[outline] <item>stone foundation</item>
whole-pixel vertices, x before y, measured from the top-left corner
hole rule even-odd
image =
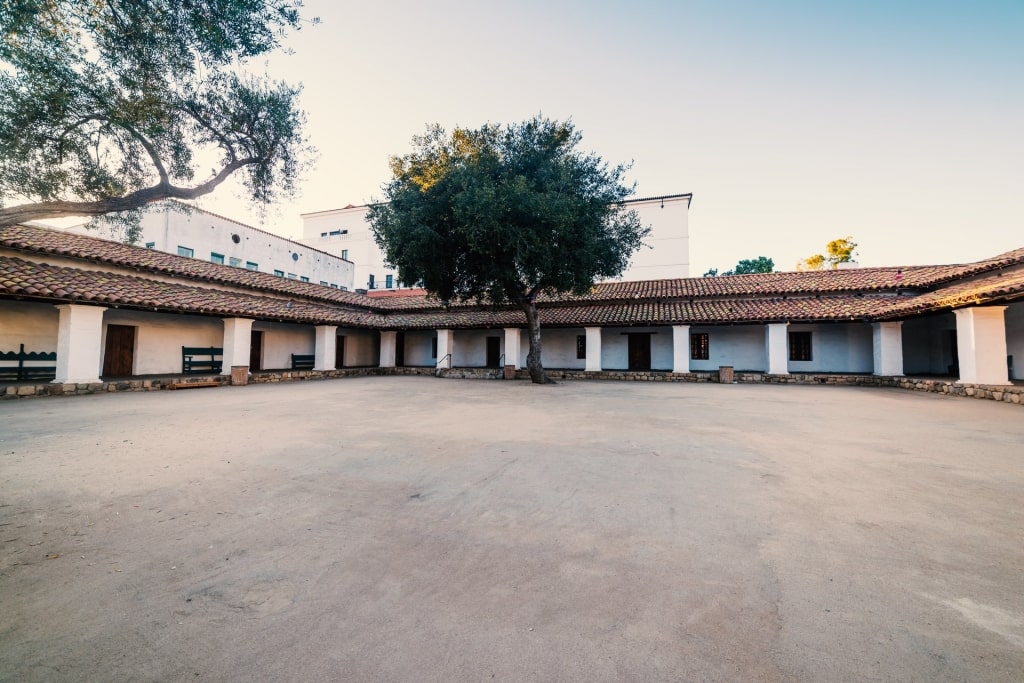
[[[952,380],[886,376],[838,374],[801,374],[773,375],[759,372],[735,371],[733,380],[738,383],[801,384],[883,387],[992,400],[1019,405],[1024,404],[1024,385],[1003,386],[960,384]],[[193,375],[90,383],[42,384],[25,383],[0,385],[0,398],[7,399],[164,390],[171,384],[217,382],[223,386],[230,386],[231,377],[220,375]],[[435,369],[430,367],[361,367],[326,371],[308,370],[264,371],[250,374],[247,382],[252,384],[332,379],[350,377],[397,375],[433,376],[452,379],[503,379],[504,369],[468,368]],[[596,372],[577,370],[547,370],[548,377],[556,381],[579,381],[594,380],[617,381],[712,383],[721,381],[717,371],[674,373],[666,371],[637,371],[607,370]],[[516,380],[529,380],[528,370],[522,369],[513,372]]]

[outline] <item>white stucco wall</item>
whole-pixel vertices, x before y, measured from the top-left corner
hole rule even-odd
[[[904,374],[909,375],[919,374],[946,375],[950,373],[950,366],[956,362],[950,339],[950,333],[956,330],[955,316],[951,313],[906,320],[902,329],[904,366]]]
[[[291,354],[311,355],[315,353],[315,327],[311,325],[305,325],[257,321],[252,324],[252,331],[263,332],[261,366],[263,370],[286,369],[291,368]]]
[[[637,210],[642,224],[651,226],[651,232],[645,240],[647,245],[636,252],[621,279],[630,281],[689,277],[689,245],[688,222],[689,197],[679,197],[627,202],[628,208]]]
[[[103,343],[105,349],[107,328],[110,324],[136,327],[133,366],[133,374],[138,375],[180,373],[182,363],[181,346],[210,347],[223,347],[223,322],[218,318],[152,313],[110,309],[105,312],[103,322]]]
[[[673,364],[673,333],[671,327],[632,327],[626,328],[615,327],[602,329],[602,370],[628,370],[628,334],[651,333],[651,369],[671,371]]]
[[[376,245],[366,218],[369,206],[361,205],[346,208],[303,214],[303,234],[299,241],[304,244],[339,257],[346,251],[346,258],[354,264],[353,277],[353,287],[357,289],[368,289],[369,274],[374,275],[376,289],[384,289],[388,275],[392,276],[393,283],[397,288],[397,270],[384,267],[383,254]]]
[[[709,334],[709,360],[695,360],[691,358],[689,362],[691,371],[706,371],[717,370],[721,366],[731,366],[738,371],[765,371],[767,366],[765,351],[765,331],[763,325],[717,326],[694,326],[690,328],[690,334],[705,333]]]
[[[1010,303],[1005,313],[1007,341],[1007,354],[1012,356],[1013,366],[1009,379],[1024,380],[1024,302]]]
[[[542,324],[541,331],[542,354],[541,355],[542,363],[545,368],[558,369],[585,369],[586,359],[576,359],[577,336],[585,335],[585,328],[544,328]],[[528,353],[528,335],[525,339]],[[521,362],[525,365],[525,354]]]
[[[0,352],[18,351],[20,344],[25,344],[25,352],[41,352],[50,353],[57,351],[57,340],[59,316],[58,311],[53,305],[40,303],[16,301],[4,301],[0,309]]]
[[[873,371],[872,327],[868,323],[813,324],[790,324],[788,332],[810,331],[812,335],[812,361],[797,361],[789,360],[788,366],[791,373],[815,372],[869,373]]]
[[[406,366],[413,366],[432,367],[436,365],[437,360],[432,354],[432,340],[436,338],[435,331],[413,330],[405,332],[405,347],[404,360]]]
[[[379,332],[348,328],[339,328],[337,334],[345,337],[344,367],[377,366],[379,362]]]

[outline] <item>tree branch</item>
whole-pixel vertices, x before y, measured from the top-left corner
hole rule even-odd
[[[71,201],[59,200],[25,204],[0,209],[0,227],[18,224],[33,220],[78,216],[95,216],[139,208],[153,202],[169,199],[191,200],[211,192],[234,172],[246,166],[261,162],[259,158],[250,157],[233,161],[225,166],[209,180],[197,186],[190,188],[177,187],[165,182],[118,197],[109,197],[94,201]]]

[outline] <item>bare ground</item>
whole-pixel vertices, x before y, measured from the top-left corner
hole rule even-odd
[[[1020,681],[1024,674],[1024,416],[1019,406],[889,390],[828,387],[581,382],[539,387],[527,383],[393,377],[0,403],[0,681],[605,681]]]

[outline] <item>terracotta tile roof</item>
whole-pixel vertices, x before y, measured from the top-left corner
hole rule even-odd
[[[375,327],[381,324],[381,316],[365,309],[332,305],[301,299],[290,300],[181,283],[162,282],[141,276],[80,269],[26,261],[20,258],[0,257],[0,296],[98,305],[232,317],[244,317],[315,324],[335,324],[358,327]]]
[[[198,280],[242,287],[254,290],[314,299],[327,302],[377,307],[365,295],[339,290],[314,283],[288,279],[257,271],[253,271],[125,244],[110,240],[34,226],[0,226],[0,246],[21,251],[54,255]]]

